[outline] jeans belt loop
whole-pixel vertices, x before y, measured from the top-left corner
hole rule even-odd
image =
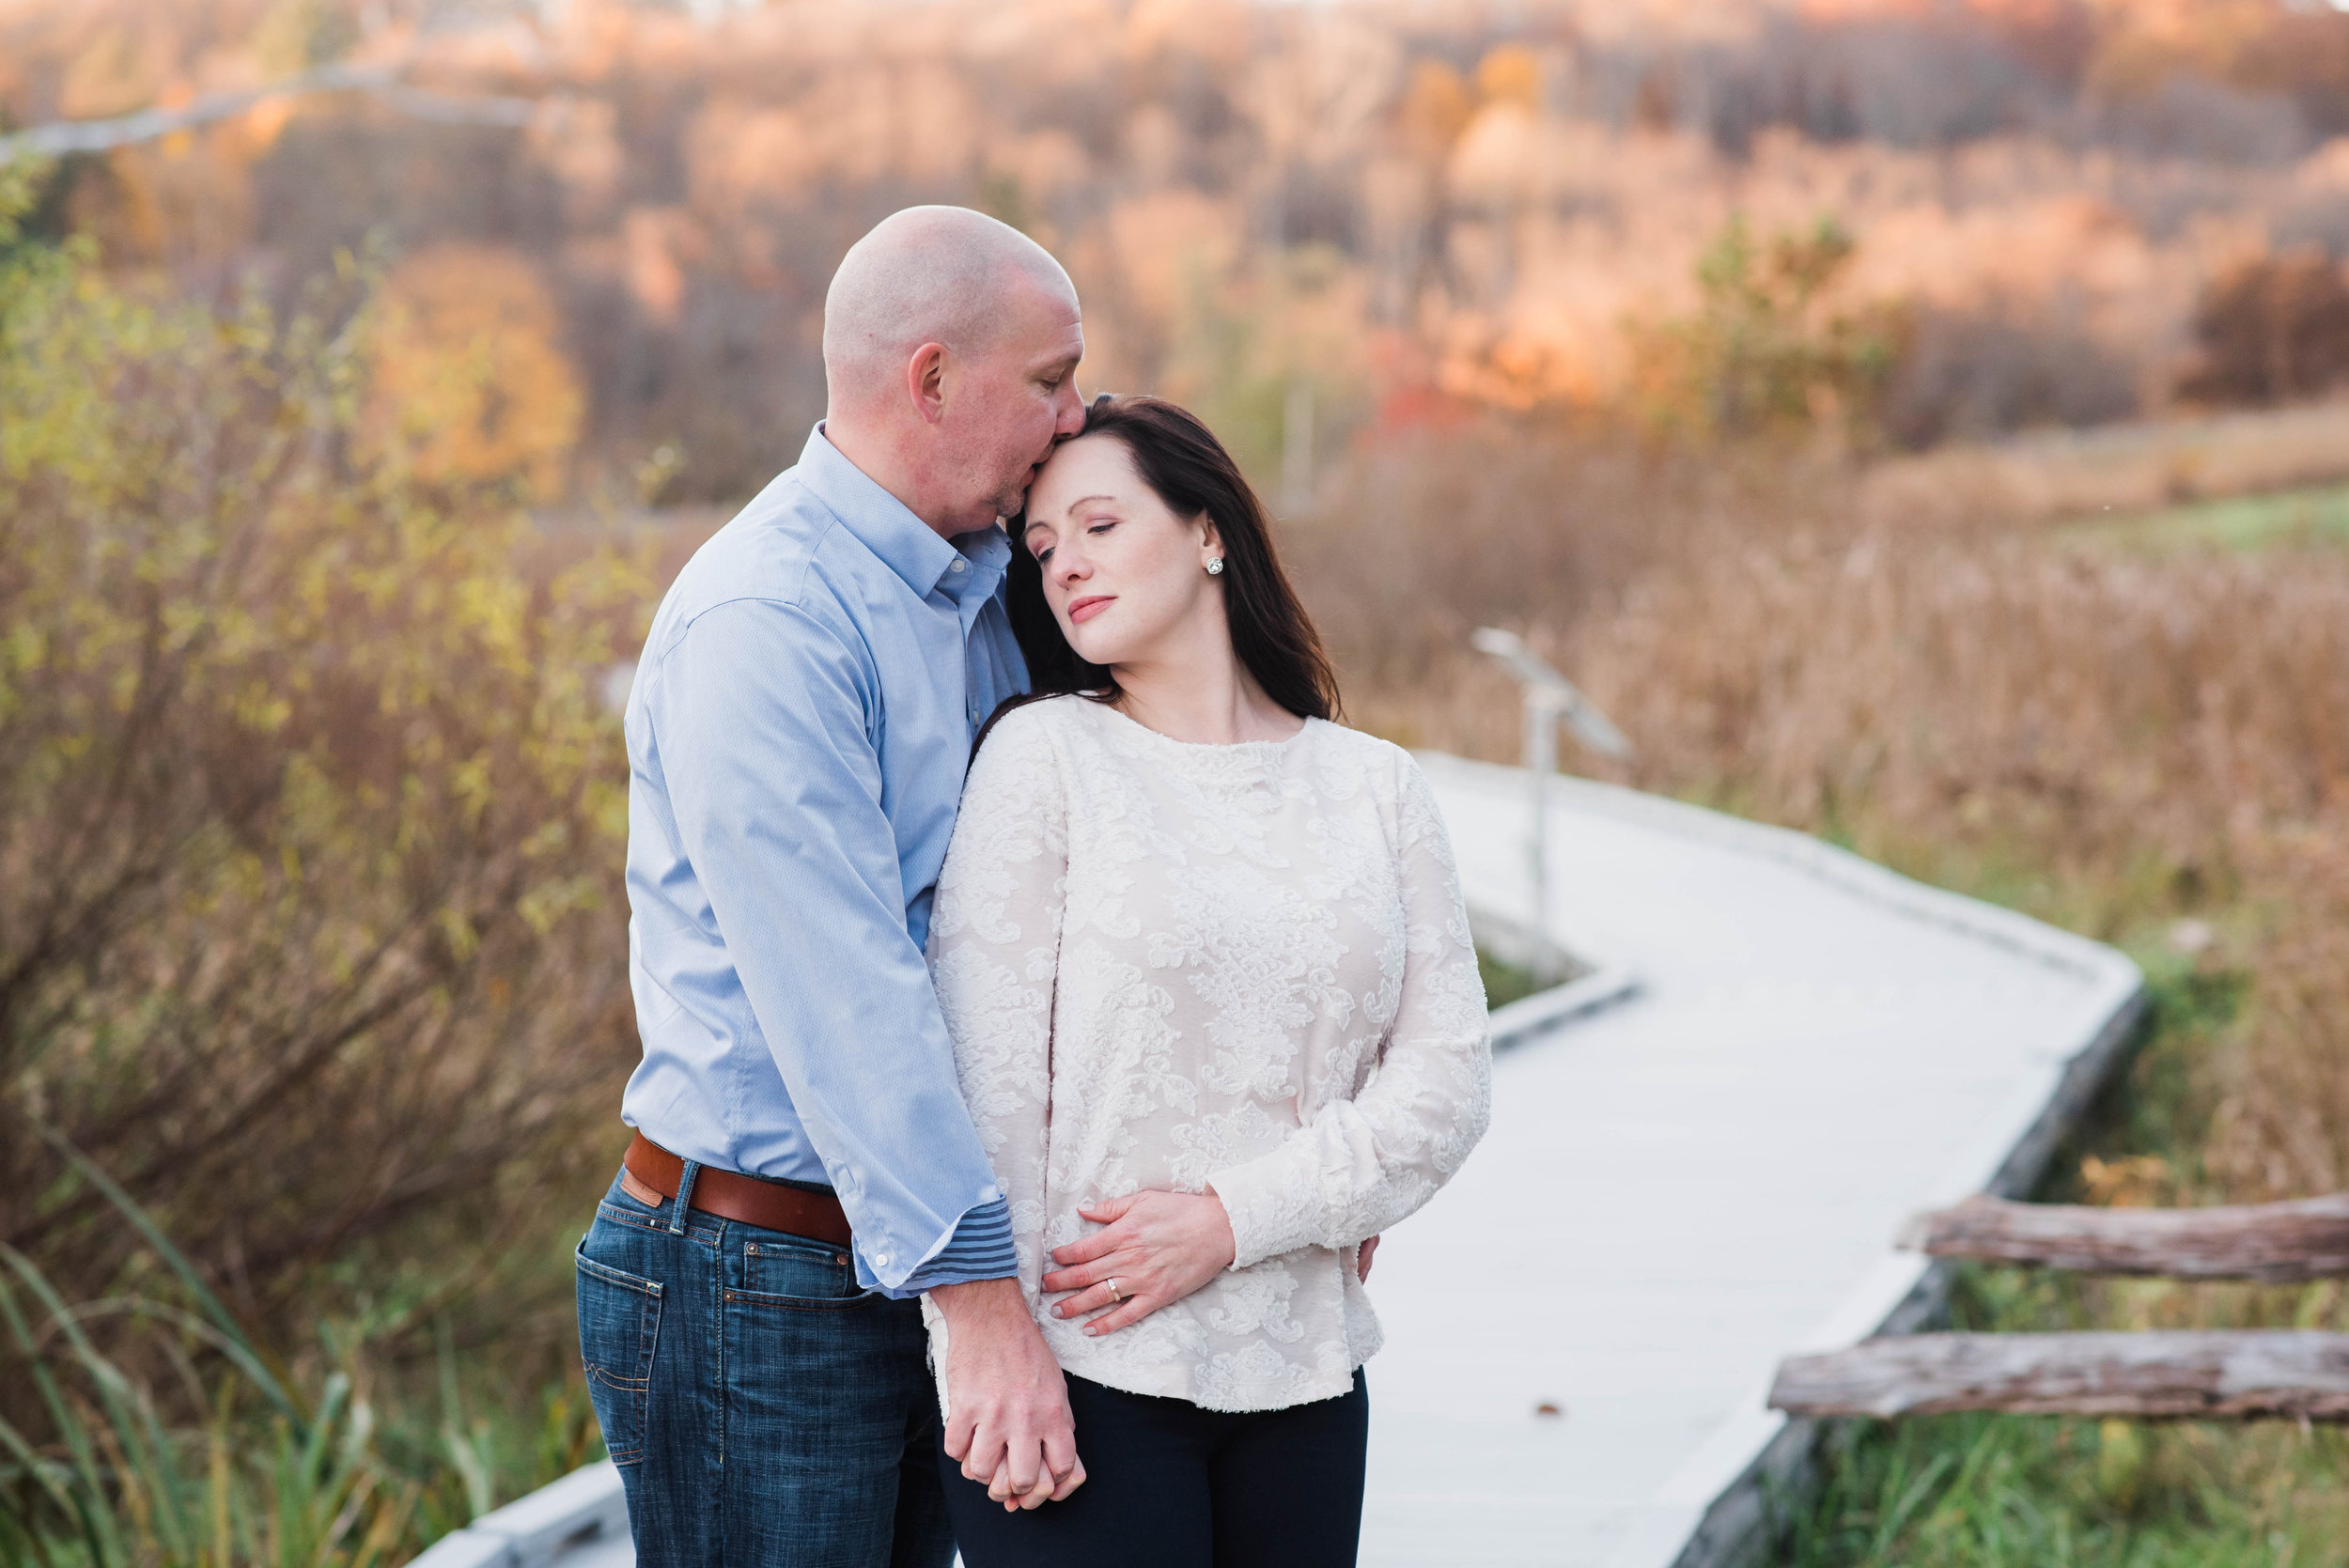
[[[695,1161],[685,1159],[682,1163],[670,1227],[672,1234],[682,1236],[688,1233],[688,1218],[694,1184],[701,1166]]]

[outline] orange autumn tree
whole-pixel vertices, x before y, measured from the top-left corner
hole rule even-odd
[[[567,458],[579,434],[584,403],[577,376],[559,344],[562,319],[537,269],[519,254],[490,245],[445,244],[417,252],[396,266],[384,283],[365,431],[374,451],[430,485],[511,483],[526,497],[549,497],[560,489]]]

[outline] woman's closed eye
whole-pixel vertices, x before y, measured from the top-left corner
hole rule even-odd
[[[1088,526],[1085,531],[1091,535],[1102,535],[1116,527],[1121,520],[1111,519],[1098,521]],[[1048,546],[1034,553],[1034,558],[1039,567],[1049,564],[1056,547]]]

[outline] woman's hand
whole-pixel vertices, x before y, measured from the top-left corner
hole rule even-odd
[[[1098,1336],[1129,1326],[1198,1290],[1232,1263],[1236,1246],[1228,1216],[1214,1191],[1194,1195],[1150,1189],[1081,1207],[1081,1216],[1106,1228],[1052,1251],[1058,1269],[1042,1277],[1044,1291],[1078,1293],[1053,1306],[1055,1315],[1066,1319],[1112,1308],[1084,1325],[1085,1334]]]

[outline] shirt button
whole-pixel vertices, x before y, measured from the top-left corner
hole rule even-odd
[[[962,573],[968,569],[968,563],[965,559],[958,557],[950,564],[949,570],[956,573]]]

